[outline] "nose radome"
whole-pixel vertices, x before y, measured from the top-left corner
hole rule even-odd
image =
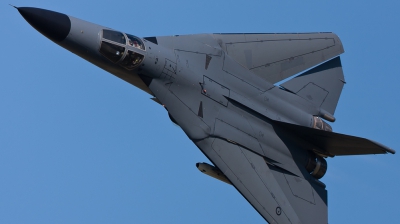
[[[48,38],[56,42],[59,42],[65,39],[69,33],[71,28],[71,22],[68,16],[64,14],[48,10],[36,8],[28,7],[18,7],[17,9],[27,22],[32,26],[38,31]]]

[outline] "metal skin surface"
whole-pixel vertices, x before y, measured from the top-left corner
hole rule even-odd
[[[207,34],[138,38],[63,14],[42,9],[25,7],[16,7],[23,17],[36,29],[55,43],[114,75],[152,95],[154,101],[164,106],[173,122],[177,124],[215,166],[201,163],[201,171],[234,186],[268,223],[328,223],[327,192],[325,184],[318,180],[325,174],[327,167],[325,158],[343,155],[351,155],[396,153],[393,149],[367,139],[336,133],[321,118],[331,122],[335,121],[334,113],[345,81],[339,55],[344,52],[340,39],[332,33],[242,34]],[[315,66],[317,66],[278,86],[272,84]]]

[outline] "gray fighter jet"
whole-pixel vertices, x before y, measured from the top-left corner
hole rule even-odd
[[[269,223],[285,224],[290,223],[327,223],[327,192],[325,184],[320,180],[328,170],[325,158],[336,156],[396,153],[393,149],[371,140],[333,132],[328,122],[335,122],[334,113],[345,81],[339,55],[345,51],[340,40],[334,33],[304,33],[208,34],[149,37],[142,38],[78,19],[64,14],[37,8],[16,7],[22,16],[38,31],[55,43],[99,67],[152,95],[154,100],[165,108],[172,122],[176,123],[213,164],[196,163],[200,171],[234,186]],[[301,74],[279,85],[273,85],[299,73]]]

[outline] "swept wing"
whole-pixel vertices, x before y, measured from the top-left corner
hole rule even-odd
[[[240,146],[218,138],[207,138],[195,143],[202,151],[226,176],[235,187],[266,220],[270,223],[288,224],[291,223],[327,223],[327,193],[323,186],[314,181],[308,181],[303,175],[299,176],[288,173],[276,166],[267,163],[263,157]]]
[[[214,34],[213,36],[220,44],[227,53],[239,63],[246,67],[255,74],[261,77],[271,83],[275,83],[285,79],[311,67],[323,62],[344,52],[342,44],[338,36],[333,33],[275,33],[245,34]]]

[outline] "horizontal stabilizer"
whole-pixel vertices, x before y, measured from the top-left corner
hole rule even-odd
[[[375,154],[383,154],[390,153],[395,154],[395,150],[374,141],[367,139],[348,135],[320,130],[302,126],[276,121],[280,126],[290,131],[297,136],[310,143],[317,147],[315,150],[319,151],[322,154],[330,156],[354,155]]]
[[[335,111],[344,83],[345,83],[344,78],[340,57],[336,57],[288,81],[280,85],[288,90],[309,101],[333,115]]]

